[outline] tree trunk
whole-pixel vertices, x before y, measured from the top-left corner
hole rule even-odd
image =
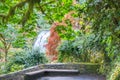
[[[0,60],[2,58],[1,54],[2,54],[0,51]]]
[[[8,51],[9,50],[5,49],[5,62],[7,62],[7,57]]]

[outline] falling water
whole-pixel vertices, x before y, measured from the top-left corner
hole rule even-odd
[[[33,49],[34,50],[39,50],[41,53],[45,53],[46,48],[45,47],[46,43],[47,45],[47,38],[49,37],[50,33],[50,31],[48,30],[44,30],[40,32],[34,44]]]

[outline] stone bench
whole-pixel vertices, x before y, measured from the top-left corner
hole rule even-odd
[[[82,74],[99,74],[100,75],[98,72],[99,67],[100,69],[100,64],[96,63],[58,63],[54,64],[42,64],[35,66],[22,70],[15,72],[14,72],[7,74],[0,75],[0,80],[24,80],[24,76],[28,73],[32,72],[32,73],[36,71],[38,71],[38,72],[42,70],[49,69],[49,70],[52,69],[56,69],[63,70],[61,69],[66,70],[79,70],[79,74],[81,75]],[[62,73],[61,71],[61,75],[65,75]],[[49,74],[48,71],[47,74]],[[73,73],[68,73],[71,74]],[[54,74],[53,72],[52,74]],[[40,76],[39,74],[38,76]],[[42,73],[41,74],[42,76]]]
[[[73,70],[59,69],[44,69],[42,70],[37,71],[26,73],[25,72],[25,76],[24,79],[27,80],[34,80],[41,77],[46,76],[61,76],[74,75],[78,75],[79,74],[79,70]]]

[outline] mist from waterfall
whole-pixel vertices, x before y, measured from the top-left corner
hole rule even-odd
[[[44,30],[40,32],[33,46],[33,50],[38,51],[41,53],[45,53],[46,49],[45,46],[47,43],[48,38],[50,35],[50,31],[48,30]]]

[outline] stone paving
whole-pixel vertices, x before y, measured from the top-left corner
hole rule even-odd
[[[58,76],[54,77],[56,76],[52,77],[47,76],[49,77],[43,77],[39,79],[36,80],[105,80],[105,77],[104,76],[90,75],[80,75],[78,76]]]

